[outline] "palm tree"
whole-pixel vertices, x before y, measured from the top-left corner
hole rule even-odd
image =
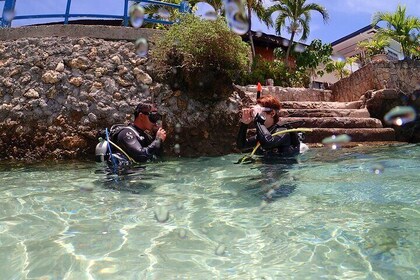
[[[309,35],[310,32],[309,23],[311,19],[311,11],[318,11],[322,16],[325,23],[329,18],[328,12],[323,6],[313,3],[306,3],[306,0],[277,0],[275,4],[268,9],[268,13],[271,15],[276,12],[279,12],[275,22],[276,33],[280,34],[283,27],[286,27],[287,31],[291,34],[286,54],[286,63],[288,61],[293,43],[294,37],[298,34],[302,33],[300,40],[305,41]]]
[[[268,26],[272,25],[272,20],[270,14],[269,15],[263,5],[263,0],[246,0],[247,12],[249,28],[248,34],[251,47],[252,55],[252,61],[255,57],[255,48],[253,40],[251,28],[252,24],[251,18],[252,14],[254,11],[260,21],[261,22],[263,22]]]
[[[410,16],[406,16],[406,7],[398,4],[397,11],[393,13],[385,12],[378,12],[374,14],[372,22],[372,27],[382,21],[387,23],[387,28],[383,28],[379,29],[378,34],[386,38],[391,38],[399,42],[401,46],[404,56],[409,57],[414,54],[413,52],[418,45],[420,35],[420,20],[418,17]]]
[[[349,70],[345,68],[345,67],[353,61],[349,60],[345,59],[347,60],[333,60],[326,64],[325,69],[328,73],[334,72],[335,76],[340,79],[341,79],[350,75],[351,74]]]

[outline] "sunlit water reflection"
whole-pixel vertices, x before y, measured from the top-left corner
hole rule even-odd
[[[0,212],[0,265],[1,279],[321,279],[419,279],[419,192],[420,146],[409,145],[400,147],[346,149],[333,151],[325,149],[311,150],[294,165],[256,163],[244,165],[234,164],[240,155],[210,158],[175,159],[137,169],[130,175],[117,177],[106,175],[101,165],[89,162],[46,163],[29,165],[1,163]],[[372,172],[379,164],[382,172]]]

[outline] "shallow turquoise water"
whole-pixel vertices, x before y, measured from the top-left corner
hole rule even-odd
[[[235,165],[239,155],[212,158],[176,159],[149,165],[144,169],[120,178],[106,176],[101,165],[90,162],[65,162],[24,165],[0,163],[0,275],[0,279],[420,279],[420,259],[420,191],[420,145],[408,145],[399,147],[357,148],[335,151],[313,149],[299,159],[299,164],[290,165],[257,163],[246,165]],[[158,207],[169,212],[168,221],[158,222],[155,212]]]

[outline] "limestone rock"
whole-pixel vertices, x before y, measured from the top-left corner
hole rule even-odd
[[[148,85],[152,84],[153,81],[149,74],[148,74],[142,70],[137,67],[133,69],[133,71],[135,75],[138,82],[141,83]]]
[[[60,79],[60,74],[56,71],[48,70],[50,71],[48,71],[42,75],[42,81],[47,84],[53,84],[57,83]]]
[[[69,149],[74,150],[72,149],[82,148],[87,146],[87,142],[82,138],[78,136],[67,136],[62,139],[62,144],[65,149]]]
[[[114,55],[111,59],[115,64],[120,65],[122,63],[121,59],[118,55]]]
[[[116,80],[119,85],[125,87],[131,86],[133,84],[130,82],[125,80],[120,77],[117,77]]]
[[[64,70],[64,64],[61,62],[59,62],[56,67],[55,70],[55,71],[59,72],[63,72]]]
[[[83,78],[81,77],[72,77],[69,82],[71,84],[77,87],[80,87],[83,82]]]
[[[85,57],[77,57],[79,58],[75,58],[71,60],[70,60],[69,64],[71,68],[74,68],[84,70],[88,69],[90,65],[89,60]]]
[[[38,91],[37,91],[34,89],[30,89],[22,95],[26,96],[24,97],[31,98],[38,98],[40,97]]]

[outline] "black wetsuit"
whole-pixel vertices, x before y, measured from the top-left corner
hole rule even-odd
[[[248,125],[241,123],[239,131],[237,138],[237,145],[239,149],[247,149],[255,147],[258,141],[261,145],[257,151],[257,154],[262,155],[266,157],[292,157],[299,154],[300,149],[300,145],[297,143],[293,144],[290,133],[281,134],[276,136],[271,135],[275,133],[287,129],[286,127],[282,127],[277,124],[275,124],[269,128],[267,128],[261,123],[255,120],[256,130],[256,135],[250,138],[246,138],[247,128],[248,130]]]
[[[161,139],[157,138],[154,139],[153,137],[133,124],[131,124],[124,128],[118,133],[117,140],[117,145],[122,149],[133,159],[137,162],[145,162],[156,158],[161,155],[162,149],[162,143]],[[115,149],[112,150],[116,151],[114,152],[123,158],[127,158],[123,154]]]

